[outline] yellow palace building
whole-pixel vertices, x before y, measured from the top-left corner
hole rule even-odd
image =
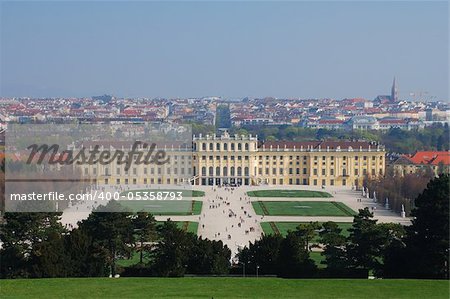
[[[192,144],[188,143],[159,146],[168,156],[170,162],[162,165],[156,165],[134,164],[128,169],[114,161],[106,165],[96,164],[82,166],[82,174],[86,177],[94,178],[98,184],[121,185],[180,185],[188,182],[194,185],[220,185],[224,184],[239,185],[274,185],[279,186],[290,185],[333,186],[360,186],[364,177],[368,176],[373,177],[385,174],[385,147],[374,143],[358,141],[323,141],[301,142],[277,141],[259,142],[256,136],[231,136],[225,133],[220,136],[193,136]],[[130,149],[129,142],[126,147],[118,141],[114,144],[108,143],[103,146],[109,149],[119,148],[126,151]]]

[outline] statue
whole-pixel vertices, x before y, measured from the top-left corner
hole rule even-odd
[[[406,214],[403,203],[401,206],[402,211],[401,209],[401,216],[402,218],[406,218]]]
[[[386,198],[385,203],[385,208],[387,209],[391,208],[389,206],[389,202],[388,198]]]

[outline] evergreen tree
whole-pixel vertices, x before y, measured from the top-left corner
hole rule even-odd
[[[138,212],[136,216],[134,216],[132,221],[134,230],[137,234],[137,239],[139,242],[139,248],[138,250],[140,254],[139,262],[142,264],[143,262],[143,255],[144,251],[150,250],[150,246],[143,244],[146,242],[151,242],[155,240],[157,236],[156,227],[156,221],[152,215],[145,212]]]
[[[118,255],[127,255],[131,250],[131,245],[134,244],[133,228],[132,224],[131,213],[127,212],[119,212],[124,209],[116,201],[111,201],[105,206],[101,206],[93,211],[86,220],[82,221],[79,226],[82,231],[91,237],[95,245],[105,249],[108,253],[108,263],[110,266],[110,272],[113,277],[116,273],[116,260]]]
[[[166,221],[159,229],[159,241],[156,246],[154,252],[154,261],[153,268],[157,276],[173,277],[182,276],[185,274],[189,258],[190,251],[193,244],[193,235],[188,234],[177,228],[175,224],[171,221]]]
[[[372,270],[379,269],[381,265],[381,261],[380,259],[382,246],[384,242],[383,233],[376,224],[377,220],[372,219],[373,215],[368,208],[359,209],[359,214],[354,217],[353,226],[348,230],[350,231],[349,242],[346,248],[350,268]]]
[[[56,235],[60,235],[64,230],[60,222],[60,213],[5,213],[3,222],[0,232],[0,239],[2,246],[0,253],[2,265],[1,272],[1,277],[22,277],[33,276],[32,264],[30,261],[34,250],[38,250],[40,244],[48,241]]]
[[[413,221],[407,232],[406,247],[409,252],[410,261],[414,261],[414,267],[409,271],[408,276],[423,278],[448,278],[449,256],[449,198],[450,178],[448,174],[430,181],[423,193],[415,200],[415,205],[416,209],[412,211]]]
[[[300,237],[294,232],[289,232],[282,242],[281,242],[279,258],[279,275],[283,277],[288,277],[292,278],[297,277],[309,277],[314,276],[317,268],[314,262],[310,259],[308,250],[306,250],[306,244],[305,240]]]
[[[341,234],[342,230],[337,223],[329,221],[322,224],[323,230],[319,233],[320,237],[320,243],[324,246],[323,250],[322,255],[325,256],[325,261],[321,262],[327,265],[328,270],[335,272],[347,268],[347,261],[345,249],[346,242],[346,238]]]

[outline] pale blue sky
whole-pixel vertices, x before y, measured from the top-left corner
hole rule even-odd
[[[231,98],[275,96],[280,97],[330,97],[339,99],[346,97],[364,97],[371,99],[380,94],[388,94],[394,74],[398,78],[401,99],[414,91],[427,91],[441,100],[448,100],[448,54],[449,50],[448,2],[183,2],[2,2],[1,8],[1,96],[88,96],[106,93],[118,96],[167,97],[191,97],[216,95]]]

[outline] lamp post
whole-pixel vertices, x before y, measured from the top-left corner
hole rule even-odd
[[[260,267],[258,264],[256,267],[256,278],[258,278],[258,271]]]
[[[243,265],[243,277],[245,277],[245,263],[241,262],[238,263]]]

